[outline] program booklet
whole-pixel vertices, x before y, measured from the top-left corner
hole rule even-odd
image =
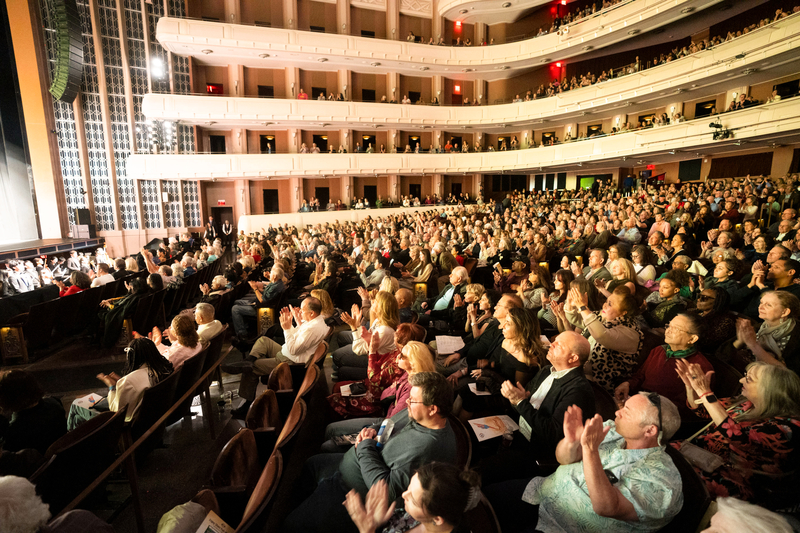
[[[226,523],[213,511],[209,511],[209,513],[196,531],[196,533],[234,533],[234,528],[231,527]]]

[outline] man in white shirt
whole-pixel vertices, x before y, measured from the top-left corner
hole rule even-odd
[[[92,281],[91,288],[103,286],[108,283],[116,281],[113,275],[109,273],[109,266],[105,263],[99,263],[97,267],[97,271],[96,275]]]
[[[307,297],[303,301],[299,310],[292,307],[283,308],[280,313],[280,324],[284,332],[285,342],[283,346],[265,336],[258,339],[247,357],[248,361],[223,366],[222,370],[228,373],[243,373],[238,395],[245,400],[245,404],[231,413],[234,417],[243,419],[251,403],[255,398],[256,389],[260,377],[269,374],[281,362],[292,364],[305,364],[314,354],[318,346],[327,336],[329,328],[321,314],[322,308],[321,302],[317,298]],[[294,319],[296,326],[291,325]]]
[[[201,302],[196,305],[194,314],[195,320],[198,326],[197,331],[202,344],[206,345],[223,330],[223,326],[219,321],[214,319],[215,311],[213,305]]]

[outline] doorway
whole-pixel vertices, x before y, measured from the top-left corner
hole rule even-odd
[[[210,153],[226,153],[226,144],[224,135],[209,135]]]
[[[422,193],[421,195],[421,189],[422,185],[420,184],[409,184],[409,193],[412,198],[417,198],[421,200]]]
[[[328,135],[313,135],[312,138],[313,143],[315,143],[322,153],[328,151]]]
[[[319,203],[320,210],[325,210],[330,200],[330,192],[329,187],[315,187],[315,196]]]
[[[260,152],[263,154],[271,154],[276,152],[275,147],[275,139],[274,135],[260,135]]]
[[[370,206],[374,206],[377,199],[377,185],[364,185],[364,196],[369,202]]]
[[[462,192],[462,183],[451,183],[451,193],[457,198],[459,198]]]
[[[376,135],[362,135],[362,149],[365,153],[368,148],[371,145],[373,149],[377,151],[376,142]]]
[[[233,207],[211,207],[211,214],[216,222],[217,227],[217,231],[221,232],[222,226],[226,220],[230,222],[234,226],[236,226],[235,221],[233,217]]]
[[[263,189],[263,197],[264,213],[280,213],[280,208],[279,195],[278,190],[274,189]]]
[[[409,145],[412,152],[415,152],[417,147],[420,145],[420,137],[418,136],[410,136],[409,139]]]

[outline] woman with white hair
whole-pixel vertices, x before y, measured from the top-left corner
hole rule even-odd
[[[711,517],[710,526],[701,533],[792,533],[793,529],[783,516],[753,504],[729,497],[721,497],[716,500],[717,512]]]

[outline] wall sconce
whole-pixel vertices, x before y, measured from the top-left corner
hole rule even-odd
[[[396,31],[396,28],[392,28],[392,35],[395,35]]]
[[[674,114],[675,110],[675,106],[671,106],[671,113]]]
[[[618,125],[620,122],[620,117],[618,117],[620,116],[616,117],[616,124]]]
[[[438,90],[437,93],[437,97],[440,96],[441,96],[441,90]]]
[[[396,87],[392,87],[392,93],[394,94],[396,91]]]
[[[232,23],[235,19],[234,13],[231,13],[230,18]]]
[[[344,133],[344,137],[347,138],[349,137],[349,132],[345,131]]]
[[[568,126],[567,127],[567,132],[571,133],[572,130],[572,126],[570,125]]]
[[[346,184],[345,186],[347,193],[348,191],[348,195],[349,197],[350,184]]]
[[[238,95],[238,93],[239,81],[237,80],[234,81],[235,89],[235,94]]]
[[[296,199],[300,200],[300,189],[299,187],[295,187]]]
[[[288,22],[289,26],[291,27],[293,23],[293,19],[290,18]]]
[[[346,91],[347,91],[347,89],[348,85],[346,84],[343,85],[343,90]]]
[[[295,131],[292,132],[292,137],[295,138],[296,138],[297,134],[297,132]]]
[[[345,31],[346,29],[346,23],[343,23],[342,26],[342,30]]]
[[[738,97],[738,92],[733,92],[732,95],[734,99]]]

